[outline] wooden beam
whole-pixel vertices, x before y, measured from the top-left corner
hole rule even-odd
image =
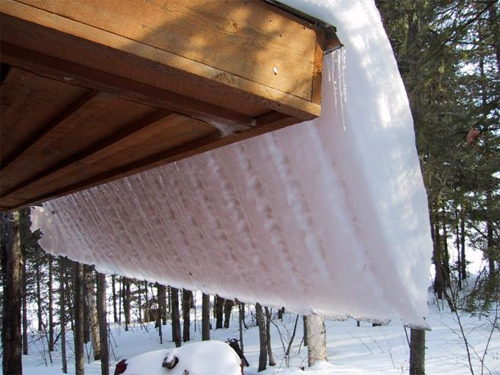
[[[27,153],[35,149],[39,149],[47,146],[51,139],[58,137],[72,129],[70,128],[64,127],[64,123],[81,108],[90,102],[99,93],[96,91],[89,91],[77,100],[51,121],[32,137],[26,141],[26,143],[5,159],[0,166],[0,171],[3,171],[14,163]]]
[[[6,199],[10,197],[20,189],[26,189],[38,182],[50,179],[58,175],[62,175],[67,171],[75,168],[79,168],[79,163],[90,163],[93,159],[98,158],[104,153],[114,148],[122,142],[134,136],[137,136],[140,132],[149,127],[153,124],[173,113],[167,110],[159,110],[137,122],[128,126],[112,136],[102,141],[80,153],[76,154],[30,178],[23,181],[10,188],[8,191],[3,192],[2,199]]]
[[[253,126],[255,120],[251,117],[223,108],[179,95],[118,76],[62,60],[40,53],[31,51],[2,41],[0,45],[2,53],[1,60],[22,69],[42,76],[67,82],[79,86],[112,93],[129,100],[148,105],[183,113],[199,119],[225,122],[229,125],[233,124]]]
[[[295,123],[295,119],[293,117],[277,112],[271,112],[259,117],[256,121],[256,127],[267,126],[275,126],[280,128],[291,124]]]
[[[198,66],[213,67],[224,73],[310,101],[312,80],[311,74],[314,62],[314,44],[317,30],[313,23],[298,18],[260,0],[232,0],[221,6],[219,2],[211,0],[193,0],[185,1],[171,0],[157,1],[127,0],[127,6],[120,0],[88,0],[81,2],[62,0],[5,0],[4,10],[27,20],[89,40],[134,54],[141,54],[141,45],[146,45],[159,51],[176,55],[176,59],[171,58],[167,65],[176,63],[181,69],[192,72],[191,67]]]
[[[311,92],[311,98],[313,103],[321,104],[321,90],[323,67],[323,46],[325,38],[323,32],[321,32],[316,40],[315,47],[315,58],[313,72],[313,78]]]
[[[272,11],[266,21],[262,20],[256,21],[279,46],[268,45],[263,36],[254,40],[246,34],[254,35],[257,29],[253,15],[241,20],[241,25],[249,24],[239,31],[234,45],[229,42],[233,34],[223,31],[227,24],[218,18],[219,25],[214,21],[213,37],[200,35],[206,43],[200,46],[187,38],[184,45],[179,45],[180,50],[168,51],[168,45],[158,45],[173,38],[161,28],[138,32],[145,37],[141,39],[136,34],[125,36],[119,33],[135,32],[131,24],[109,26],[96,14],[88,14],[88,23],[99,23],[92,27],[82,20],[76,21],[69,18],[82,16],[78,12],[87,12],[88,2],[82,7],[72,7],[70,2],[34,2],[41,8],[55,8],[55,13],[10,0],[3,0],[2,5],[2,40],[38,52],[112,74],[118,72],[124,78],[140,81],[145,84],[190,97],[202,96],[219,105],[225,101],[220,99],[228,94],[246,102],[251,101],[258,103],[268,109],[284,112],[304,121],[320,115],[320,106],[311,101],[311,92],[316,29],[309,23],[296,19],[276,8]],[[232,62],[237,66],[243,62],[242,68],[247,70],[239,74],[202,62],[183,56],[186,51],[196,51],[197,56],[215,56],[219,63]],[[263,1],[248,1],[249,7],[244,6],[247,1],[236,0],[226,4],[222,8],[211,1],[205,2],[211,13],[219,12],[230,17],[226,5],[232,7],[236,4],[247,12],[255,6],[262,7]],[[292,91],[296,88],[307,91],[308,99],[278,88],[271,82],[284,79],[289,81],[284,84]],[[298,73],[298,67],[309,52],[311,61],[307,67],[308,78]],[[179,32],[187,27],[177,20],[177,33],[180,40],[199,31]],[[173,1],[171,5],[172,10],[165,16],[173,22],[176,7],[185,8],[184,2]],[[149,9],[147,2],[139,1],[148,17],[160,17]],[[299,42],[296,49],[292,45],[295,40],[299,41],[302,31],[308,35],[308,43]],[[99,2],[99,6],[117,7],[117,1]],[[134,26],[142,14],[132,17]],[[279,64],[289,58],[286,68]],[[110,12],[114,15],[112,23],[121,18]],[[202,1],[196,0],[192,3],[199,5]],[[265,66],[265,72],[260,72],[261,66]],[[249,46],[256,42],[258,48]],[[255,60],[247,61],[248,55]],[[195,11],[204,13],[200,7]],[[77,14],[67,14],[66,10]],[[238,7],[235,14],[241,13]]]
[[[163,165],[202,153],[252,137],[267,133],[267,132],[288,126],[294,119],[275,112],[273,112],[263,116],[257,120],[261,125],[243,133],[235,133],[222,138],[220,134],[213,134],[168,150],[156,154],[127,165],[117,168],[112,171],[106,172],[81,182],[65,187],[54,192],[13,204],[7,204],[0,198],[0,205],[9,209],[23,207],[40,203],[48,199],[52,199],[105,183]]]

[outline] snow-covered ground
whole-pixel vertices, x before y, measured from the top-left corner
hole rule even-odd
[[[387,326],[373,327],[370,323],[362,322],[359,328],[354,320],[347,321],[327,321],[327,343],[329,363],[319,365],[312,369],[306,369],[306,373],[312,375],[338,374],[342,375],[365,374],[408,374],[409,349],[405,330],[400,322],[394,321]],[[456,317],[445,308],[431,302],[430,310],[431,314],[427,320],[433,330],[427,334],[426,369],[428,374],[454,375],[469,374],[467,353]],[[126,333],[121,325],[111,328],[111,354],[113,361],[112,374],[116,363],[120,360],[154,350],[172,348],[170,325],[163,326],[164,344],[160,345],[157,331],[152,323],[144,325],[136,324]],[[485,358],[485,366],[482,373],[479,358],[483,356],[492,325],[488,320],[463,316],[461,322],[469,343],[475,374],[500,374],[500,332],[497,328],[492,337]],[[285,341],[292,330],[296,315],[286,313],[282,322],[276,320],[276,326],[272,326],[272,342],[277,365],[259,374],[268,375],[276,374],[287,375],[304,374],[298,367],[307,366],[307,350],[302,345],[302,319],[299,319],[299,324],[294,342],[290,368],[286,367],[283,357],[283,351],[277,327],[281,332]],[[45,361],[50,361],[44,353],[42,341],[33,341],[30,348],[31,354],[23,357],[24,375],[62,375],[59,351],[52,354],[53,364],[46,365]],[[252,327],[244,332],[244,352],[251,366],[245,370],[245,375],[256,375],[259,352],[258,328]],[[229,338],[239,338],[237,314],[235,309],[230,329],[211,330],[213,339],[225,341]],[[100,361],[86,361],[85,373],[91,375],[100,375]],[[201,323],[198,318],[191,326],[191,333],[195,341],[200,341],[200,328]],[[69,374],[74,373],[72,349],[71,333],[69,337]],[[247,314],[247,324],[252,325],[253,318],[251,314]]]

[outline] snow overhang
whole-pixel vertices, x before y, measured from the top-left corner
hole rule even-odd
[[[334,318],[354,317],[358,319],[383,320],[398,317],[413,325],[424,325],[423,318],[427,313],[428,273],[432,246],[425,193],[416,150],[412,118],[404,87],[377,9],[372,0],[288,1],[284,3],[336,26],[339,37],[345,47],[325,57],[322,81],[322,114],[318,119],[296,125],[50,201],[33,213],[34,227],[43,229],[42,246],[51,253],[94,265],[99,270],[219,294],[224,297],[288,308],[306,314],[312,312]]]

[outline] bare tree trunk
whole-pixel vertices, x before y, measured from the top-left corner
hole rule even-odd
[[[303,316],[303,342],[305,347],[309,346],[308,345],[308,341],[307,338],[308,336],[307,331],[307,327],[306,320],[307,320],[306,316]]]
[[[160,317],[164,325],[168,324],[167,323],[167,304],[166,299],[167,301],[166,292],[166,287],[163,285],[158,285],[158,297],[159,313],[161,310],[161,315]]]
[[[22,374],[22,363],[21,310],[22,304],[21,287],[22,277],[20,233],[19,230],[19,210],[12,214],[8,213],[1,213],[2,237],[1,241],[2,253],[3,302],[2,325],[2,344],[3,350],[2,361],[3,375],[16,374]]]
[[[190,341],[190,312],[193,298],[193,294],[191,291],[187,290],[184,289],[182,295],[182,302],[183,324],[183,341],[186,342]]]
[[[75,321],[74,326],[74,342],[75,364],[75,371],[76,375],[84,375],[84,291],[83,268],[81,264],[75,261],[74,268],[74,317]]]
[[[216,329],[219,329],[223,327],[223,313],[224,303],[224,299],[217,295],[216,298],[215,306],[216,316]]]
[[[265,307],[266,323],[267,346],[268,355],[269,359],[269,366],[275,366],[276,364],[272,350],[271,341],[271,332],[270,334],[271,318],[272,318],[271,313],[268,307]]]
[[[100,332],[99,327],[98,312],[96,308],[95,282],[92,268],[89,265],[84,267],[85,272],[85,276],[87,293],[86,297],[87,301],[87,305],[89,310],[89,324],[94,354],[94,359],[98,361],[101,357],[101,352],[99,332]]]
[[[278,319],[281,320],[283,319],[283,316],[285,312],[285,307],[282,307],[282,308],[278,310]]]
[[[145,322],[149,322],[150,321],[150,317],[149,302],[148,281],[144,281],[145,285],[145,291],[144,296],[145,300],[144,307],[144,320]]]
[[[234,301],[232,300],[227,300],[226,298],[225,302],[224,313],[224,328],[226,328],[226,329],[230,327],[230,321],[232,309],[234,305]]]
[[[495,280],[495,271],[496,273],[495,264],[495,255],[496,249],[494,241],[494,225],[491,219],[490,214],[488,214],[486,223],[487,239],[487,252],[488,262],[489,276],[490,280]],[[487,195],[487,203],[486,201],[487,208],[487,212],[493,212],[492,195],[491,190],[488,190]]]
[[[458,280],[458,289],[462,291],[462,278],[461,267],[462,261],[461,254],[462,256],[461,248],[460,235],[460,231],[459,224],[460,220],[458,208],[455,208],[455,244],[457,251],[457,260],[456,264]]]
[[[181,346],[181,331],[180,324],[179,301],[179,293],[177,288],[172,288],[171,286],[170,290],[171,294],[171,303],[172,329],[172,340],[175,344],[177,348]]]
[[[434,291],[439,299],[443,299],[445,295],[446,283],[446,271],[444,265],[444,260],[440,230],[440,224],[438,212],[439,208],[433,207],[430,212],[431,224],[431,231],[433,242],[433,261],[435,268],[435,276],[433,286]]]
[[[90,325],[91,327],[90,320],[90,314],[88,300],[87,295],[88,297],[88,292],[86,276],[87,273],[86,270],[88,266],[82,264],[83,280],[82,278],[83,288],[83,313],[84,318],[83,322],[84,336],[84,344],[91,342]]]
[[[136,284],[138,290],[137,291],[137,297],[138,315],[138,319],[141,324],[143,322],[142,313],[143,315],[142,296],[142,283],[141,281],[137,281]]]
[[[319,316],[315,315],[310,315],[306,317],[307,334],[308,348],[308,364],[310,367],[321,361],[327,361],[326,343],[326,330],[323,318]]]
[[[125,331],[128,331],[130,323],[130,310],[131,305],[130,296],[130,280],[127,278],[123,277],[122,281],[123,289],[123,309],[125,321]]]
[[[448,238],[446,220],[446,212],[444,208],[443,207],[442,213],[442,217],[443,239],[443,267],[445,271],[445,286],[450,288],[451,284],[451,279],[450,258],[448,246]]]
[[[97,273],[97,310],[99,331],[100,347],[101,371],[101,375],[109,375],[109,358],[107,324],[106,299],[106,279],[105,274]]]
[[[255,307],[256,307],[256,313],[257,321],[259,328],[259,338],[260,348],[259,363],[258,372],[264,371],[267,366],[267,357],[268,353],[267,346],[267,335],[266,324],[262,306],[258,302]]]
[[[38,331],[41,332],[43,331],[43,316],[41,289],[41,279],[40,262],[40,258],[39,256],[36,260],[35,279],[36,277],[36,291],[37,309],[38,327]]]
[[[121,325],[122,314],[123,298],[123,284],[122,279],[124,279],[120,277],[118,278],[119,290],[118,297],[119,301],[118,306],[118,321]]]
[[[202,339],[204,341],[210,340],[210,296],[206,294],[202,294]]]
[[[243,332],[245,316],[244,309],[244,303],[240,302],[239,303],[239,329],[240,343],[240,347],[243,354],[244,352],[244,343],[243,336],[244,330]]]
[[[156,282],[157,290],[157,303],[158,309],[157,307],[156,321],[156,325],[158,329],[160,344],[163,344],[162,325],[162,317],[163,311],[162,313],[163,308],[161,302],[160,304],[160,300],[161,288],[163,287],[163,291],[165,287],[161,285],[157,283]]]
[[[115,286],[116,279],[115,275],[112,275],[112,297],[113,315],[113,319],[114,323],[118,323],[117,305],[116,302],[117,297],[116,292],[116,284]]]
[[[65,260],[63,257],[59,257],[59,263],[60,277],[59,284],[60,282],[59,291],[60,315],[60,325],[61,349],[62,371],[63,373],[67,374],[67,365],[66,342],[66,302],[65,281],[66,277],[65,276],[66,268],[65,264]]]
[[[411,329],[410,359],[410,364],[409,375],[425,375],[425,330]]]
[[[53,259],[51,255],[48,255],[48,330],[49,330],[48,349],[50,351],[54,351],[54,344],[53,309]]]
[[[171,310],[171,288],[169,285],[167,288],[167,298],[165,298],[165,307],[166,305],[165,312],[165,323],[166,325],[167,317],[167,311],[170,315],[172,313]],[[167,303],[168,300],[168,305]]]
[[[466,280],[467,278],[467,272],[466,268],[467,262],[466,263],[465,242],[465,220],[463,210],[461,214],[460,229],[461,251],[461,266],[462,280]]]
[[[22,338],[23,354],[28,356],[28,323],[27,300],[27,269],[26,264],[27,260],[25,256],[23,257],[22,268],[22,315],[23,315],[22,322]],[[22,242],[22,236],[21,239]]]

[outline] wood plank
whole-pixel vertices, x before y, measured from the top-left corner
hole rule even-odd
[[[107,138],[80,152],[70,156],[63,161],[39,173],[34,176],[21,181],[7,190],[2,192],[2,197],[7,198],[11,196],[20,189],[26,190],[35,185],[48,183],[46,181],[52,181],[63,178],[69,172],[80,169],[83,164],[89,164],[96,160],[99,160],[109,154],[109,150],[114,149],[118,145],[126,140],[129,140],[134,136],[140,135],[139,132],[171,114],[171,111],[163,110],[159,110],[130,125]]]
[[[293,118],[286,118],[282,114],[270,113],[257,120],[263,125],[254,128],[244,133],[235,133],[222,138],[218,132],[208,136],[156,154],[130,164],[122,166],[112,171],[105,172],[83,181],[59,189],[48,194],[32,197],[12,196],[5,199],[0,197],[0,205],[11,209],[15,207],[23,207],[29,205],[37,204],[46,200],[69,194],[84,189],[137,173],[188,157],[192,156],[248,138],[260,135],[289,125]]]
[[[30,150],[3,171],[1,175],[2,183],[0,189],[1,195],[16,186],[49,168],[60,163],[72,155],[82,152],[104,138],[111,136],[124,127],[139,120],[145,116],[154,112],[154,108],[127,101],[111,94],[101,92],[75,113],[58,125],[58,131],[40,147],[34,148]],[[4,130],[2,125],[2,141],[12,133],[17,133],[17,128]],[[49,108],[38,108],[39,114],[43,114]],[[43,79],[50,84],[51,80]]]
[[[88,90],[57,81],[49,80],[27,72],[22,71],[13,67],[0,90],[0,100],[1,104],[0,123],[0,164],[4,165],[4,161],[25,144],[28,138],[33,137],[40,128],[52,120],[68,106],[88,91]]]
[[[210,135],[220,136],[219,130],[207,123],[178,114],[172,113],[166,117],[162,118],[132,135],[124,138],[110,147],[97,154],[90,160],[85,160],[84,163],[87,167],[92,167],[96,165],[103,166],[108,166],[110,170],[141,160],[156,154]]]
[[[313,78],[311,90],[311,101],[317,104],[321,104],[321,90],[323,67],[323,60],[324,56],[323,51],[323,47],[325,40],[325,33],[322,31],[318,33],[318,37],[315,44],[315,59],[313,69]]]
[[[28,71],[47,77],[59,80],[65,80],[77,86],[86,87],[101,91],[110,92],[133,101],[182,113],[203,119],[209,119],[215,121],[221,121],[233,124],[252,126],[254,119],[236,112],[212,105],[147,85],[98,70],[75,64],[40,53],[34,52],[2,41],[0,47],[2,51],[1,60]]]
[[[266,109],[279,111],[295,116],[300,120],[306,120],[319,116],[321,106],[271,87],[266,86],[224,71],[145,44],[141,43],[50,13],[10,0],[3,0],[2,5],[2,40],[71,62],[95,69],[100,69],[112,74],[119,72],[124,77],[172,92],[184,95],[191,95],[195,86],[198,91],[203,89],[201,96],[205,96],[208,102],[219,100],[218,106],[226,106],[219,93],[226,93],[226,97],[236,96],[244,102],[254,101]],[[11,19],[5,14],[10,14],[17,18]],[[278,69],[278,75],[286,73]],[[21,22],[22,18],[31,22]]]
[[[29,138],[26,142],[4,161],[0,167],[0,171],[3,171],[11,165],[20,160],[22,156],[27,154],[50,146],[51,142],[56,138],[63,136],[65,132],[71,131],[72,130],[63,126],[64,122],[78,111],[82,107],[92,100],[97,95],[98,91],[90,91],[79,98],[55,118],[46,125],[41,128],[33,137]]]
[[[62,171],[39,181],[31,187],[23,187],[13,195],[24,197],[35,197],[39,195],[52,192],[73,184],[90,179],[96,176],[112,173],[124,166],[139,162],[147,163],[152,156],[211,135],[219,137],[219,133],[216,129],[206,123],[173,113],[152,123],[130,136],[122,138],[117,142],[81,160],[74,162]]]
[[[315,61],[314,48],[316,33],[312,25],[260,0],[233,0],[222,3],[211,0],[192,0],[188,1],[168,0],[127,0],[127,6],[123,6],[122,0],[86,0],[82,2],[63,0],[18,0],[25,4],[126,38],[130,40],[151,46],[221,70],[226,72],[307,100],[311,100],[312,72]]]

